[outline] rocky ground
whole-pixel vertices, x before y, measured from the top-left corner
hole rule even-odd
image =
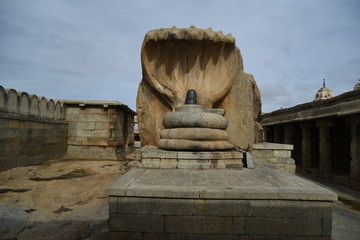
[[[107,225],[108,215],[108,201],[106,190],[116,179],[128,171],[135,162],[123,161],[70,161],[66,159],[59,159],[46,162],[39,166],[20,167],[0,172],[0,239],[30,239],[34,240],[49,239],[64,240],[107,239],[108,229]],[[358,191],[347,190],[342,187],[337,187],[321,182],[324,187],[328,187],[339,194],[339,201],[334,204],[333,219],[333,240],[348,239],[360,239],[360,195]]]
[[[0,239],[62,239],[66,240],[75,239],[104,239],[107,231],[108,207],[108,200],[106,192],[106,188],[120,176],[124,174],[130,167],[127,166],[128,161],[69,161],[65,159],[60,159],[46,162],[39,166],[19,167],[6,171],[0,172]]]

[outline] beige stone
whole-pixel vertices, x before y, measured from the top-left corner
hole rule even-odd
[[[218,114],[202,112],[169,112],[165,114],[163,121],[164,128],[178,128],[185,127],[194,128],[192,127],[201,128],[227,129],[228,121],[224,117]]]
[[[231,37],[227,37],[221,33],[215,33],[210,30],[194,29],[163,29],[149,32],[146,36],[142,46],[142,58],[143,78],[139,86],[137,98],[137,114],[142,146],[149,145],[159,146],[160,133],[164,128],[162,121],[165,114],[183,105],[187,90],[194,89],[198,92],[198,104],[208,108],[218,108],[225,109],[225,117],[230,122],[226,130],[229,134],[229,141],[241,148],[246,150],[251,149],[253,143],[260,135],[261,126],[256,122],[261,110],[260,93],[252,76],[244,72],[242,58],[240,53]]]
[[[198,140],[227,140],[228,138],[228,134],[226,131],[217,129],[203,128],[176,128],[172,129],[166,129],[162,131],[161,130],[160,137],[162,139],[179,139]]]
[[[160,139],[159,142],[159,146],[161,149],[170,150],[187,150],[202,151],[206,151],[215,149],[220,150],[229,150],[234,149],[234,145],[226,141],[196,141],[192,140],[174,139]]]

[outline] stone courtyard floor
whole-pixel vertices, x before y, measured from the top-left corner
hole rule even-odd
[[[125,173],[130,169],[133,162],[125,161],[79,161],[63,159],[56,159],[36,166],[20,167],[0,172],[0,239],[30,239],[34,240],[49,239],[63,240],[107,239],[108,228],[107,224],[108,216],[108,201],[106,190],[117,178]],[[333,226],[332,239],[337,240],[360,239],[360,192],[351,190],[339,185],[316,179],[312,179],[317,183],[338,193],[340,201],[335,202],[333,206]]]

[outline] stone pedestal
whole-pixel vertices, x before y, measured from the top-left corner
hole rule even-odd
[[[138,150],[137,158],[142,161],[142,168],[160,168],[164,169],[168,168],[191,169],[207,169],[214,168],[221,169],[225,168],[242,169],[243,167],[243,153],[236,151],[223,151],[225,152],[218,151],[200,152],[178,151],[169,151],[158,149],[152,146],[147,146]]]
[[[255,169],[232,170],[228,169],[210,170],[166,169],[134,169],[118,179],[109,190],[109,215],[110,237],[114,239],[268,239],[306,239],[319,240],[330,239],[332,224],[332,202],[338,198],[335,194],[312,183],[262,161],[255,160]]]
[[[251,153],[253,159],[261,159],[266,161],[270,163],[291,173],[295,174],[296,169],[295,160],[291,158],[291,152],[293,149],[293,145],[287,144],[281,144],[264,142],[262,143],[255,143],[253,146],[253,150]]]

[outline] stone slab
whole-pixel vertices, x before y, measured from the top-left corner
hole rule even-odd
[[[289,144],[282,144],[266,142],[262,142],[264,143],[257,143],[253,144],[253,149],[258,150],[293,150],[293,145]]]
[[[155,168],[166,169],[170,168],[175,169],[177,168],[182,169],[204,169],[217,168],[221,169],[225,168],[238,169],[243,169],[243,158],[244,153],[237,151],[204,151],[200,152],[182,151],[170,151],[158,149],[155,147],[146,146],[137,151],[137,159],[141,160],[143,168]]]
[[[253,169],[244,169],[240,170],[228,169],[214,169],[202,170],[180,169],[133,169],[123,176],[110,187],[110,195],[121,196],[136,196],[143,197],[147,196],[164,198],[177,196],[181,198],[222,199],[276,199],[281,200],[332,201],[337,200],[337,195],[315,184],[277,168],[266,162],[259,160],[254,160],[256,167]]]

